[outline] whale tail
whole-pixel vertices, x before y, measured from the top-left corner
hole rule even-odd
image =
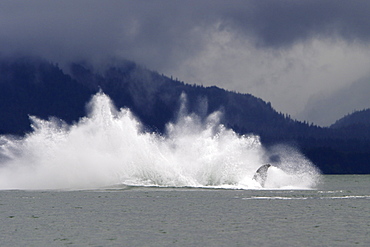
[[[267,172],[270,166],[272,165],[268,164],[264,164],[266,165],[263,165],[259,168],[257,170],[254,176],[253,175],[253,180],[257,181],[263,188],[265,183],[265,182],[267,178]]]

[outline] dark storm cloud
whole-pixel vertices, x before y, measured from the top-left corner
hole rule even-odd
[[[111,20],[118,15],[117,11],[113,8],[92,2],[82,1],[2,1],[0,4],[0,33],[1,51],[4,53],[30,53],[34,55],[44,56],[58,60],[61,59],[72,59],[96,54],[96,51],[103,52],[109,52],[118,46],[120,29],[119,24]]]
[[[231,23],[236,25],[243,33],[253,34],[259,44],[267,46],[273,46],[277,47],[290,45],[295,42],[304,40],[311,37],[327,37],[342,38],[351,41],[358,39],[365,41],[369,41],[370,35],[370,20],[368,16],[370,12],[370,1],[315,0],[303,1],[282,0],[278,1],[272,0],[261,1],[255,0],[253,1],[245,1],[249,4],[238,6],[225,13],[227,18]]]
[[[28,1],[5,1],[0,2],[0,39],[2,52],[31,52],[59,59],[119,54],[151,64],[173,63],[184,57],[190,56],[204,47],[205,43],[203,32],[218,23],[217,29],[229,28],[240,34],[240,37],[253,40],[259,45],[277,48],[288,46],[295,42],[304,40],[313,36],[333,36],[350,40],[358,39],[368,42],[370,35],[369,29],[370,23],[370,1],[314,1],[278,1],[272,0],[256,1],[222,1],[218,0],[202,1],[100,1],[89,0],[75,1],[48,1],[44,0]]]
[[[228,89],[251,93],[273,103],[278,110],[292,114],[302,110],[309,97],[322,90],[330,88],[337,90],[347,84],[343,81],[349,79],[347,85],[360,78],[367,77],[367,71],[370,64],[368,53],[370,41],[370,1],[314,0],[160,0],[65,0],[61,1],[39,0],[28,1],[2,0],[0,4],[0,55],[21,54],[37,55],[61,64],[71,61],[84,59],[97,64],[112,57],[131,59],[159,72],[177,76],[188,83],[202,83],[206,85],[216,85]],[[345,61],[349,56],[354,62]]]
[[[204,23],[210,13],[204,13],[204,4],[199,4],[195,1],[190,1],[185,4],[181,1],[96,1],[92,0],[72,1],[53,1],[37,0],[35,1],[0,1],[0,50],[1,54],[22,53],[29,53],[46,57],[50,59],[65,61],[79,59],[101,59],[108,56],[121,56],[141,62],[149,66],[160,67],[164,64],[172,64],[182,57],[185,58],[201,48],[202,37],[195,28],[209,23]]]
[[[0,49],[2,53],[29,53],[49,57],[58,60],[84,58],[101,58],[101,56],[113,56],[120,55],[151,64],[173,59],[173,54],[180,56],[185,56],[197,50],[202,39],[195,27],[202,26],[207,18],[196,9],[204,9],[202,4],[196,2],[164,1],[96,1],[92,0],[72,1],[68,0],[62,1],[55,1],[37,0],[35,1],[1,1],[0,6],[0,39],[1,45]],[[194,10],[191,3],[195,4]]]

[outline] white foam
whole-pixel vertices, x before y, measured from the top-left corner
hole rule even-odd
[[[104,93],[97,93],[89,104],[90,114],[70,127],[58,119],[42,120],[35,117],[31,117],[33,131],[21,139],[7,136],[0,136],[0,189],[82,189],[97,188],[121,184],[143,186],[208,187],[244,189],[257,189],[262,188],[252,178],[255,171],[264,163],[268,154],[262,146],[257,135],[239,135],[219,123],[221,113],[216,112],[203,119],[193,114],[186,114],[183,108],[177,122],[167,124],[166,135],[143,132],[141,124],[128,109],[116,110],[111,101]],[[297,152],[279,151],[282,157],[281,168],[270,168],[266,188],[298,187],[315,187],[319,174],[310,162]]]

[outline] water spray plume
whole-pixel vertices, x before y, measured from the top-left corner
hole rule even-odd
[[[36,117],[31,117],[33,131],[22,138],[7,136],[0,136],[0,189],[89,189],[128,185],[145,186],[201,187],[247,189],[260,189],[261,185],[252,179],[255,172],[265,161],[265,157],[269,155],[256,135],[240,135],[220,124],[220,112],[215,112],[203,118],[186,112],[184,102],[176,122],[168,123],[164,134],[145,132],[143,126],[134,116],[129,109],[124,108],[117,110],[108,96],[100,92],[94,96],[88,106],[89,114],[73,125],[69,125],[58,119],[41,120]],[[278,167],[271,167],[265,184],[266,188],[276,189],[283,188],[311,188],[315,186],[320,175],[311,163],[296,151],[277,150],[274,154],[282,157]],[[181,98],[185,102],[185,95]]]

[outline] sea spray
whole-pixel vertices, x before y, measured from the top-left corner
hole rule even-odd
[[[88,189],[119,185],[193,187],[235,188],[242,189],[258,189],[262,187],[251,178],[258,167],[266,162],[266,158],[272,155],[279,156],[279,160],[269,172],[266,187],[271,189],[282,188],[312,188],[317,182],[319,174],[315,167],[297,151],[276,148],[273,152],[264,149],[257,135],[240,135],[220,124],[220,112],[215,112],[203,118],[196,115],[187,113],[184,103],[175,122],[167,124],[165,134],[146,132],[141,124],[127,108],[117,110],[107,95],[100,92],[94,96],[88,106],[89,114],[73,125],[69,125],[58,119],[41,120],[36,117],[31,117],[33,131],[22,138],[7,136],[0,136],[0,189]],[[184,95],[181,100],[185,101]]]

